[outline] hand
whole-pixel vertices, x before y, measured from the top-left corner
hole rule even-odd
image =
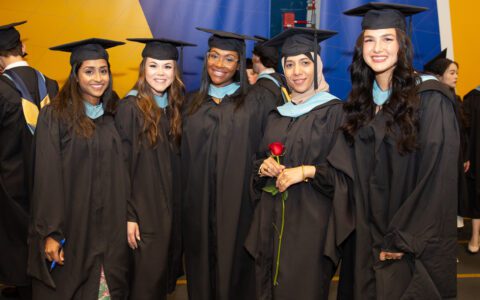
[[[127,238],[130,248],[134,250],[138,248],[137,240],[138,241],[140,241],[140,233],[138,223],[134,222],[127,222]]]
[[[316,171],[314,166],[297,166],[299,167],[285,169],[278,177],[276,182],[276,186],[280,192],[284,192],[287,188],[294,184],[301,182],[308,178],[312,178]]]
[[[60,243],[54,239],[48,236],[45,240],[45,253],[46,257],[50,262],[53,260],[58,264],[63,265],[64,263],[64,253],[63,249],[61,249]]]
[[[259,168],[259,172],[260,176],[277,177],[279,176],[281,172],[285,169],[285,166],[278,164],[276,160],[274,158],[270,157],[266,159],[265,159]]]
[[[468,172],[469,168],[470,170],[470,161],[466,161],[465,163],[464,161],[464,171],[465,173]]]
[[[381,251],[379,257],[380,261],[391,260],[391,259],[395,260],[399,260],[400,259],[403,257],[404,253],[400,252],[389,252]]]

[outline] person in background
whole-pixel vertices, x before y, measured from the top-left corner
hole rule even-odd
[[[137,38],[128,40],[145,44],[139,69],[139,77],[133,88],[124,99],[119,102],[115,117],[115,124],[122,140],[131,182],[131,194],[128,204],[127,226],[128,230],[128,242],[133,254],[133,263],[130,299],[166,299],[167,293],[173,291],[177,277],[182,272],[181,255],[180,204],[181,199],[180,176],[180,161],[179,150],[182,132],[182,109],[184,101],[185,87],[181,79],[181,68],[178,63],[179,55],[177,47],[194,46],[193,44],[161,38]]]
[[[459,66],[457,62],[446,58],[447,53],[447,49],[445,49],[424,65],[424,72],[435,76],[444,84],[449,87],[452,93],[455,97],[457,106],[456,111],[461,133],[461,148],[459,162],[459,203],[459,209],[458,207],[459,215],[457,218],[457,227],[460,228],[464,226],[463,215],[467,210],[468,203],[467,186],[465,174],[469,169],[470,165],[470,161],[468,161],[468,148],[466,128],[466,121],[463,108],[463,104],[460,96],[456,94],[455,90],[458,79],[458,74]]]
[[[18,294],[23,299],[31,299],[31,284],[26,272],[27,268],[27,242],[30,202],[33,181],[34,149],[34,135],[39,112],[58,92],[58,86],[56,82],[30,66],[24,58],[26,48],[16,27],[27,22],[22,21],[0,26],[0,173],[0,283],[14,287],[2,289],[2,294],[7,296]]]
[[[253,63],[251,58],[247,58],[246,61],[246,71],[249,85],[254,85],[256,82],[258,77],[258,73],[255,72],[253,68]]]
[[[126,217],[128,199],[130,194],[128,173],[124,163],[121,139],[116,130],[113,116],[118,98],[113,97],[111,72],[106,49],[125,43],[109,40],[93,38],[49,48],[70,53],[71,71],[66,82],[52,102],[41,111],[36,131],[35,177],[32,204],[32,213],[29,234],[29,251],[28,272],[33,278],[33,299],[65,300],[126,299],[128,292],[128,253]]]
[[[284,102],[287,102],[289,90],[284,76],[276,71],[280,57],[278,49],[276,47],[268,46],[268,39],[257,36],[254,37],[262,40],[254,45],[252,60],[254,72],[258,74],[257,82],[254,87],[257,89],[264,89],[276,99],[284,99]]]
[[[463,211],[461,211],[461,216],[472,218],[472,234],[467,247],[468,252],[476,255],[479,251],[480,219],[480,163],[480,86],[467,93],[464,97],[463,107],[467,126],[466,125],[468,141],[468,158],[470,162],[470,167],[467,173],[468,201],[467,201]]]

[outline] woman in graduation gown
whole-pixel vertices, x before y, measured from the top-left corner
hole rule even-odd
[[[243,247],[253,211],[252,204],[249,194],[249,181],[252,170],[252,164],[264,130],[266,115],[276,104],[264,97],[259,93],[246,94],[245,53],[245,36],[222,31],[200,29],[212,34],[208,41],[209,49],[206,55],[200,90],[191,96],[187,107],[181,146],[183,179],[185,181],[182,222],[189,299],[218,300],[254,299],[254,267],[252,259]]]
[[[120,101],[115,117],[116,126],[121,137],[131,181],[131,194],[128,204],[128,242],[133,251],[133,262],[131,291],[129,298],[134,300],[149,299],[166,299],[167,290],[174,288],[177,277],[175,272],[181,270],[181,251],[179,223],[180,195],[180,169],[179,150],[182,128],[182,120],[181,111],[185,90],[180,74],[177,46],[193,45],[182,42],[165,39],[128,39],[146,44],[142,54],[143,59],[140,64],[139,77],[135,85],[126,98]]]
[[[292,90],[291,101],[279,107],[269,115],[267,126],[260,148],[261,158],[256,161],[254,169],[256,173],[253,182],[254,188],[260,195],[256,207],[253,221],[246,244],[247,249],[255,258],[256,265],[257,299],[327,299],[329,294],[329,285],[335,270],[333,262],[323,254],[327,229],[332,205],[331,199],[320,192],[308,180],[315,175],[315,165],[325,162],[326,157],[334,143],[335,137],[342,122],[342,102],[328,92],[329,87],[322,74],[322,62],[318,52],[318,42],[336,34],[333,32],[302,28],[288,30],[271,39],[267,44],[282,45],[282,64],[288,86]],[[280,142],[285,146],[284,153],[279,164],[270,156],[269,145],[275,142]],[[287,193],[284,212],[280,193],[274,195],[261,189],[268,185],[276,186],[280,192]]]
[[[464,225],[463,218],[459,216],[468,215],[468,200],[466,172],[470,169],[470,163],[468,160],[468,141],[466,129],[467,123],[464,112],[462,99],[455,91],[457,83],[459,66],[458,63],[450,59],[446,58],[447,49],[445,49],[424,65],[424,72],[434,75],[444,84],[449,87],[456,100],[457,107],[456,112],[460,127],[461,141],[459,164],[459,181],[458,214],[457,227],[463,227]]]
[[[334,186],[333,203],[343,203],[344,217],[335,219],[335,230],[329,231],[327,245],[332,246],[325,250],[328,255],[336,260],[343,253],[342,271],[340,275],[339,299],[447,299],[456,297],[456,237],[457,185],[459,150],[459,128],[455,113],[455,102],[449,90],[433,77],[420,77],[412,67],[413,56],[412,45],[406,29],[405,15],[411,15],[427,9],[411,6],[388,4],[370,3],[344,13],[363,17],[362,32],[356,42],[351,69],[352,89],[345,107],[346,119],[336,143],[327,159],[329,166],[317,166],[314,181],[328,193],[332,194],[332,182]],[[340,211],[335,211],[335,215],[342,215]],[[355,212],[349,217],[348,210]],[[353,233],[352,219],[356,228]],[[348,202],[353,197],[354,203]]]
[[[50,48],[54,50],[71,52],[70,61],[72,70],[65,84],[51,104],[42,110],[36,129],[36,159],[31,221],[29,237],[29,259],[28,270],[33,279],[33,299],[77,299],[88,300],[109,298],[114,299],[126,299],[128,294],[127,272],[128,268],[128,250],[125,221],[127,199],[129,191],[128,173],[124,165],[120,138],[115,127],[113,113],[116,100],[112,95],[112,80],[106,49],[124,43],[100,39],[89,39]]]
[[[468,158],[470,162],[470,167],[466,174],[468,191],[468,197],[463,206],[460,206],[460,213],[462,216],[472,218],[472,232],[470,240],[467,246],[467,251],[473,254],[477,254],[479,251],[480,219],[480,134],[480,86],[477,87],[464,96],[464,100],[463,105],[467,128],[468,148]]]

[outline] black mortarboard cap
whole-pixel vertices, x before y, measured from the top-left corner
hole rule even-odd
[[[282,56],[293,56],[313,52],[318,53],[320,48],[318,43],[331,37],[338,33],[334,31],[322,30],[311,28],[290,28],[275,36],[264,44],[264,46],[281,48],[281,52]]]
[[[405,18],[427,10],[429,8],[410,5],[376,2],[371,2],[346,11],[343,13],[350,16],[363,16],[362,25],[362,30],[371,29],[379,29],[396,28],[407,32]]]
[[[9,50],[17,46],[20,41],[20,33],[16,30],[15,26],[18,26],[23,24],[27,22],[28,21],[19,21],[21,22],[17,22],[5,25],[0,26],[0,50]]]
[[[437,75],[442,76],[443,74],[453,61],[447,58],[447,48],[445,48],[433,58],[424,65],[424,71],[430,73]]]
[[[253,50],[253,54],[257,55],[260,59],[263,65],[270,68],[274,68],[277,66],[279,58],[279,52],[277,48],[275,47],[270,46],[266,46],[265,44],[268,40],[269,39],[261,36],[255,35],[254,37],[260,41],[256,43]]]
[[[290,28],[277,35],[264,44],[265,46],[276,47],[281,47],[281,53],[282,57],[294,56],[313,52],[318,55],[320,48],[318,43],[331,37],[338,33],[334,31],[322,30],[312,28]],[[316,77],[317,70],[316,55],[313,56],[314,65],[314,88],[318,89],[317,75]]]
[[[195,28],[198,30],[203,31],[212,34],[208,41],[208,44],[210,48],[214,47],[222,50],[235,51],[240,52],[244,50],[245,44],[245,40],[257,40],[255,37],[229,32],[218,30],[209,29],[198,27]]]
[[[187,46],[197,46],[196,44],[175,40],[163,38],[128,38],[127,40],[141,43],[146,44],[142,52],[142,57],[149,57],[160,60],[178,60],[179,54],[177,47],[179,47],[182,49]]]
[[[71,53],[70,59],[70,63],[72,66],[77,65],[86,60],[104,59],[108,61],[109,56],[106,49],[125,44],[126,43],[118,41],[103,39],[93,38],[83,40],[69,43],[49,48],[51,50],[69,52]]]
[[[430,72],[432,71],[431,68],[438,59],[445,59],[447,54],[447,48],[446,48],[441,51],[441,52],[436,55],[430,60],[426,63],[424,65],[424,71]]]

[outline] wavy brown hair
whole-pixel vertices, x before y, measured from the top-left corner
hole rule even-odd
[[[417,84],[420,80],[413,67],[413,49],[410,38],[403,31],[396,29],[396,37],[399,44],[398,57],[397,63],[394,69],[391,81],[391,93],[389,101],[382,106],[383,113],[387,116],[387,120],[386,125],[388,134],[395,135],[397,142],[397,148],[400,154],[406,154],[414,151],[417,147],[416,137],[419,127],[418,120],[419,98],[417,94]],[[375,105],[372,94],[373,84],[375,77],[375,73],[365,62],[363,58],[363,49],[364,33],[362,33],[356,41],[352,63],[349,68],[351,76],[352,89],[344,106],[344,110],[346,113],[346,120],[341,128],[348,141],[353,144],[355,133],[375,117]]]
[[[146,79],[145,69],[146,67],[146,58],[144,58],[140,64],[139,73],[139,77],[134,87],[138,92],[136,99],[136,103],[143,117],[143,125],[141,134],[145,135],[149,143],[152,147],[156,144],[161,136],[159,133],[159,126],[162,113],[161,109],[156,104],[152,90]],[[181,75],[176,61],[174,61],[175,77],[172,83],[165,92],[168,92],[169,116],[169,123],[170,127],[168,133],[170,137],[176,145],[180,144],[182,132],[182,117],[181,112],[185,95],[185,86],[181,79]]]
[[[86,115],[85,110],[84,101],[80,87],[78,83],[78,71],[82,64],[74,65],[67,80],[54,99],[53,98],[51,104],[55,113],[69,128],[74,130],[77,135],[88,138],[93,135],[95,128],[94,122]],[[109,62],[107,61],[109,77],[109,81],[108,86],[101,98],[100,102],[104,103],[105,114],[113,114],[118,100],[118,98],[112,89],[112,79]]]

